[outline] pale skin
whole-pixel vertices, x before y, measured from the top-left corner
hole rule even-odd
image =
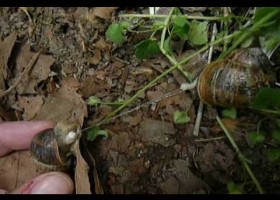
[[[0,157],[2,157],[13,151],[30,149],[29,148],[33,136],[43,130],[54,127],[54,123],[47,121],[33,121],[31,122],[6,122],[0,123]],[[50,172],[39,176],[33,179],[28,181],[17,189],[13,191],[7,191],[0,188],[0,194],[10,193],[17,194],[72,194],[74,189],[74,184],[70,177],[67,174],[59,172]],[[17,139],[14,138],[21,138]]]

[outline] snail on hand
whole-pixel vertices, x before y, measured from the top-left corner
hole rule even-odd
[[[32,140],[30,149],[32,158],[38,165],[44,169],[50,170],[63,171],[68,169],[71,163],[71,156],[73,155],[73,151],[71,148],[74,143],[80,138],[81,134],[80,128],[78,124],[66,121],[58,123],[54,128],[45,130],[41,132],[34,136]]]
[[[235,50],[228,58],[211,63],[202,71],[198,79],[198,83],[197,88],[200,99],[205,103],[213,106],[230,107],[242,107],[247,106],[251,103],[261,87],[268,87],[272,85],[276,82],[276,77],[269,60],[267,56],[262,52],[260,48],[245,48],[241,49]]]

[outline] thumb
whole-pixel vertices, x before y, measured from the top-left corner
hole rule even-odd
[[[44,174],[37,177],[29,181],[23,185],[19,188],[12,192],[12,194],[72,194],[74,189],[74,184],[70,177],[66,174],[61,172],[51,172]]]

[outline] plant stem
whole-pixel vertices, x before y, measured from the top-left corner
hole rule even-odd
[[[262,109],[258,109],[250,108],[261,112],[262,112],[270,114],[280,115],[280,112],[276,110]]]
[[[166,19],[164,23],[164,27],[161,35],[160,48],[161,52],[168,58],[170,62],[174,65],[178,64],[177,60],[165,50],[164,45],[165,40],[166,36],[166,32],[167,32],[170,21],[175,8],[173,6],[169,12],[169,14]],[[190,74],[182,69],[181,65],[178,65],[178,68],[183,75],[190,81],[192,79]]]
[[[168,16],[166,15],[159,15],[143,14],[120,14],[119,17],[122,18],[165,18]],[[186,17],[186,19],[198,20],[215,21],[221,21],[225,20],[225,17],[223,16],[210,17],[208,16],[196,16],[182,15]],[[244,17],[241,17],[232,15],[228,17],[236,18],[240,18],[244,19]]]
[[[247,160],[243,154],[242,154],[234,140],[231,135],[222,122],[219,116],[217,116],[216,119],[218,122],[221,128],[222,128],[230,142],[234,148],[237,154],[240,161],[243,165],[251,179],[252,179],[258,190],[260,194],[263,194],[264,192],[260,184],[255,176],[251,170],[247,162]]]

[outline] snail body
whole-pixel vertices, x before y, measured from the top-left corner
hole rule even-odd
[[[59,123],[52,129],[48,129],[41,132],[34,136],[31,142],[30,150],[33,160],[43,168],[45,169],[63,171],[67,169],[71,163],[71,155],[73,154],[71,150],[72,145],[80,138],[80,130],[78,125],[74,123],[64,121]]]
[[[239,49],[233,52],[228,58],[211,63],[202,71],[199,77],[197,86],[199,97],[204,103],[215,106],[228,107],[243,107],[248,105],[252,102],[260,88],[270,86],[276,82],[276,77],[271,65],[266,55],[258,48],[248,48],[244,49]]]

